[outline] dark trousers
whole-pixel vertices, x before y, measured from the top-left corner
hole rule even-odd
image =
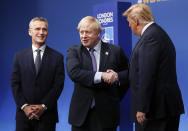
[[[153,120],[146,120],[143,125],[140,125],[140,124],[136,122],[135,125],[135,131],[178,131],[179,125],[180,116],[175,116],[177,117],[171,117],[163,119]]]
[[[54,122],[46,122],[39,120],[25,120],[27,121],[23,120],[16,120],[16,131],[55,131],[56,129],[56,123]]]
[[[89,111],[86,119],[84,123],[81,127],[72,126],[72,131],[116,131],[117,126],[113,128],[103,128],[99,119],[97,115],[95,107]]]

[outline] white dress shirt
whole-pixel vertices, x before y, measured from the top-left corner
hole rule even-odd
[[[35,50],[38,50],[38,48],[33,45],[32,46],[33,56],[34,62],[35,64],[35,60],[37,55],[37,51]],[[43,45],[39,48],[41,51],[40,50],[41,59],[41,61],[46,47],[45,43],[44,45]]]
[[[99,43],[92,49],[96,50],[94,51],[94,55],[96,60],[97,66],[97,71],[94,77],[94,83],[96,84],[101,82],[101,80],[102,72],[99,72],[100,60],[101,45],[102,44],[100,40]],[[87,48],[88,50],[89,52],[89,48]]]
[[[144,26],[143,30],[142,28],[141,37],[142,35],[147,28],[152,24],[155,22],[153,21],[151,22],[150,22]]]

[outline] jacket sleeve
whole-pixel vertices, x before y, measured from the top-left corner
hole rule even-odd
[[[151,37],[146,37],[143,41],[142,45],[141,46],[138,50],[138,57],[139,55],[138,64],[138,90],[138,111],[145,112],[145,113],[149,112],[149,106],[150,108],[152,94],[154,90],[155,86],[155,81],[158,62],[158,61],[160,50],[159,42],[153,38]]]
[[[118,76],[120,84],[120,98],[122,99],[127,91],[129,87],[128,72],[128,59],[125,55],[122,49],[120,48],[119,62],[120,68],[118,74]]]
[[[95,72],[91,70],[87,70],[82,68],[81,65],[81,58],[79,52],[80,52],[78,48],[73,46],[71,47],[67,50],[66,64],[67,72],[70,78],[73,82],[78,83],[86,87],[92,87],[94,84],[94,78]]]
[[[11,87],[15,102],[16,102],[17,107],[21,109],[21,107],[25,104],[27,104],[26,98],[25,100],[22,90],[21,83],[21,75],[19,61],[18,53],[17,52],[14,58],[13,67],[11,77]]]

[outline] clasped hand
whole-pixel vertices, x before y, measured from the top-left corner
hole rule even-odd
[[[40,116],[43,114],[44,110],[45,109],[41,106],[43,105],[28,105],[26,106],[25,106],[23,110],[25,113],[25,114],[28,118],[30,120],[34,119],[39,120]]]
[[[138,124],[139,122],[142,126],[143,124],[146,119],[146,114],[142,112],[137,112],[136,116],[137,118]]]
[[[112,69],[108,69],[107,71],[102,73],[102,78],[104,81],[105,82],[109,84],[111,84],[117,81],[118,81],[118,74],[114,71]]]

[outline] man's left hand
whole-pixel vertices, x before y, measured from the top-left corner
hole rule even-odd
[[[43,109],[42,105],[36,105],[36,110],[35,114],[39,117],[44,113],[44,107]]]
[[[137,118],[138,124],[139,122],[142,126],[143,124],[146,119],[146,117],[145,113],[141,112],[137,112],[136,116]]]
[[[33,117],[38,120],[39,120],[40,116],[44,113],[44,107],[43,109],[42,105],[33,105],[34,112],[32,113],[31,117]]]

